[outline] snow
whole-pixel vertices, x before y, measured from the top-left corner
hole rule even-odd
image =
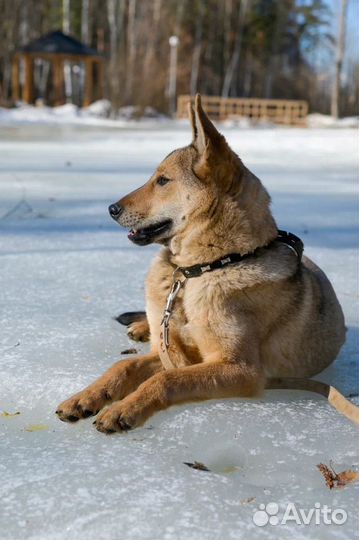
[[[0,107],[0,125],[8,126],[35,125],[82,125],[86,126],[123,127],[130,125],[135,126],[141,124],[150,125],[154,127],[162,122],[173,123],[169,118],[161,114],[152,107],[145,107],[142,111],[141,107],[129,106],[119,108],[116,115],[116,119],[110,118],[112,108],[110,101],[103,99],[91,103],[88,107],[80,108],[71,103],[53,107],[46,106],[40,100],[36,106],[22,102],[18,102],[16,107],[12,108],[6,108]]]
[[[143,309],[143,278],[157,247],[138,248],[129,243],[125,232],[109,219],[106,206],[147,179],[158,162],[171,150],[188,143],[190,135],[184,124],[179,128],[123,130],[60,126],[8,126],[0,131],[0,185],[1,343],[0,410],[20,415],[0,417],[0,540],[128,540],[157,539],[180,540],[333,539],[358,538],[357,514],[358,484],[329,492],[315,465],[332,461],[336,471],[358,467],[357,429],[319,397],[304,392],[272,391],[257,400],[231,399],[176,406],[153,417],[143,427],[123,435],[105,436],[95,431],[90,419],[71,425],[60,423],[53,414],[58,403],[96,378],[132,344],[112,317],[124,310]],[[323,267],[333,283],[345,312],[349,335],[336,363],[317,378],[331,382],[347,395],[357,393],[358,326],[357,181],[356,139],[353,130],[256,129],[227,129],[223,130],[233,147],[270,190],[278,225],[303,237],[307,254]],[[288,501],[307,511],[317,503],[346,511],[349,517],[344,525],[298,525],[294,523],[260,526],[253,524],[253,513],[266,503],[277,502],[282,516]],[[182,462],[203,462],[212,472],[193,470]],[[43,430],[27,431],[40,424]],[[141,352],[148,346],[134,345]]]
[[[70,103],[54,107],[48,107],[39,100],[36,106],[30,105],[24,102],[18,102],[14,108],[6,108],[0,107],[0,125],[15,126],[31,124],[32,125],[77,125],[103,127],[143,127],[143,125],[156,129],[163,122],[168,127],[172,124],[181,125],[186,122],[173,120],[148,106],[143,109],[137,106],[124,106],[119,108],[116,114],[113,114],[111,103],[104,98],[91,103],[88,107],[80,108]],[[359,128],[359,117],[349,117],[336,119],[331,116],[318,113],[308,114],[307,123],[309,128]],[[262,129],[277,127],[268,119],[254,120],[248,117],[232,117],[222,122],[222,127],[226,129],[233,128],[249,128],[254,127]]]
[[[359,128],[359,117],[348,117],[336,119],[329,115],[325,115],[318,113],[313,113],[308,115],[307,119],[308,127],[315,128]]]

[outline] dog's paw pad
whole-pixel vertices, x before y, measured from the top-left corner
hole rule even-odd
[[[117,432],[126,432],[133,428],[132,426],[120,416],[119,418],[113,417],[115,416],[109,417],[105,417],[97,420],[93,422],[93,423],[98,431],[107,434],[111,434]]]
[[[121,418],[118,420],[118,424],[122,432],[123,431],[127,431],[133,428],[126,422],[126,421]]]

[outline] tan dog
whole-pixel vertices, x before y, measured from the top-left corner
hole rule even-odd
[[[175,151],[165,158],[148,182],[110,207],[110,213],[119,224],[130,229],[129,238],[138,245],[156,242],[163,245],[148,274],[146,290],[146,310],[150,332],[151,350],[149,354],[119,361],[94,383],[60,405],[57,412],[62,421],[75,421],[100,412],[95,423],[98,430],[107,433],[126,430],[140,425],[155,412],[185,401],[238,396],[243,397],[257,396],[265,387],[304,388],[324,393],[334,405],[352,419],[357,419],[356,408],[331,387],[303,379],[319,373],[335,359],[345,339],[345,330],[343,313],[330,283],[322,271],[307,258],[300,262],[296,254],[284,244],[276,241],[277,228],[269,207],[270,199],[262,184],[243,164],[205,114],[197,95],[194,112],[190,107],[194,140],[189,146]],[[163,356],[163,337],[161,323],[175,268],[214,261],[230,253],[252,254],[241,262],[208,272],[183,283],[176,300],[169,328],[169,343],[167,358]],[[137,322],[137,337],[149,330],[145,319]]]

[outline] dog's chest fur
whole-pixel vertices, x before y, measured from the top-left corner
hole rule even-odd
[[[233,332],[239,333],[241,314],[253,308],[253,303],[258,302],[258,294],[252,292],[255,287],[267,282],[282,280],[296,272],[297,260],[285,246],[279,245],[260,253],[258,258],[205,274],[198,278],[187,279],[176,299],[170,323],[170,355],[176,367],[213,359],[216,349],[217,338],[232,340]],[[163,249],[155,259],[151,267],[147,280],[146,294],[147,300],[147,315],[149,320],[152,346],[158,350],[160,344],[161,322],[167,297],[173,282],[174,265],[170,262],[168,250]]]

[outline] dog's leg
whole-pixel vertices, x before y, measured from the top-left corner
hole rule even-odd
[[[245,397],[257,395],[263,388],[264,381],[257,366],[247,364],[227,362],[215,362],[194,365],[182,368],[160,372],[156,374],[142,384],[131,394],[121,401],[115,403],[101,413],[96,420],[96,426],[98,430],[107,433],[112,433],[116,431],[123,431],[140,425],[154,413],[173,404],[187,401],[229,397]]]
[[[101,408],[112,402],[123,398],[135,390],[144,381],[163,369],[160,359],[157,354],[150,354],[119,361],[110,368],[98,379],[86,388],[69,399],[60,404],[56,412],[60,419],[64,421],[75,422],[80,419],[89,417],[98,413]]]

